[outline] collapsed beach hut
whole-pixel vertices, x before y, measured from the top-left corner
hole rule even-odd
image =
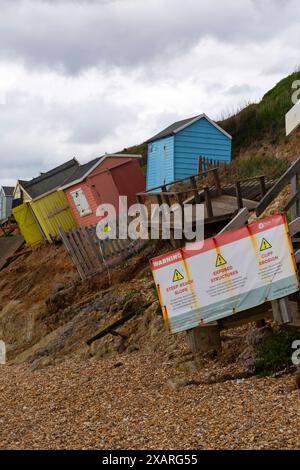
[[[96,213],[97,207],[101,204],[111,204],[115,207],[117,215],[119,212],[119,196],[127,196],[127,200],[128,206],[136,202],[136,193],[145,190],[145,179],[140,166],[141,155],[113,154],[107,154],[78,167],[63,184],[60,189],[64,191],[67,200],[71,208],[75,219],[78,225],[94,225],[100,220]]]
[[[63,191],[59,189],[63,182],[69,178],[79,166],[77,159],[72,159],[43,174],[29,181],[19,180],[14,192],[13,210],[12,211],[27,245],[31,246],[43,240],[53,241],[59,235],[59,227],[61,227],[66,231],[70,230],[76,226],[76,222]]]

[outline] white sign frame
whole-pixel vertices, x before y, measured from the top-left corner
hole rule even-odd
[[[300,101],[294,105],[286,115],[285,119],[286,123],[286,136],[288,136],[300,126]]]

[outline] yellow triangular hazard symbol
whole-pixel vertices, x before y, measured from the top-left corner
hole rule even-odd
[[[272,248],[272,245],[264,238],[263,237],[260,247],[260,251],[262,251]]]
[[[173,282],[179,281],[185,278],[184,277],[177,269],[175,269],[173,277]]]
[[[219,267],[224,265],[228,263],[227,262],[223,257],[222,255],[218,254],[216,262],[216,267]]]

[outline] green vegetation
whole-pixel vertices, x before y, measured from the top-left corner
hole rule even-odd
[[[222,175],[222,182],[226,179],[230,181],[234,179],[239,179],[248,178],[260,175],[266,175],[269,179],[276,178],[280,176],[285,172],[288,167],[290,162],[284,159],[280,159],[275,157],[269,156],[258,155],[247,158],[233,160],[231,164],[220,167],[220,175]]]
[[[146,143],[142,143],[128,148],[124,148],[120,153],[131,154],[138,154],[142,155],[142,165],[146,163],[147,157],[147,145]]]
[[[153,288],[152,293],[153,291],[153,296],[155,300],[159,300],[158,293],[156,288]]]
[[[236,162],[237,171],[240,177],[250,177],[255,176],[260,174],[264,174],[271,178],[272,177],[277,177],[283,174],[286,170],[289,164],[286,160],[280,159],[273,157],[269,157],[257,155],[248,159],[243,159]]]
[[[273,333],[263,339],[262,343],[257,347],[256,354],[256,361],[255,368],[257,373],[263,376],[268,375],[292,365],[291,358],[293,352],[292,343],[296,340],[300,340],[300,330],[292,327],[287,327],[277,332]]]
[[[291,100],[292,94],[295,90],[292,89],[292,85],[295,80],[300,80],[300,72],[295,72],[282,80],[272,89],[266,93],[260,102],[256,104],[250,104],[243,109],[232,116],[219,123],[223,128],[233,136],[233,156],[237,156],[241,148],[245,148],[250,145],[256,142],[264,139],[273,144],[277,144],[285,140],[285,114],[293,105]]]
[[[141,164],[141,168],[144,175],[146,176],[147,166],[147,146],[146,142],[141,144],[137,145],[127,148],[125,148],[121,151],[118,153],[122,153],[134,155],[142,155]]]
[[[232,135],[233,139],[232,144],[232,154],[233,158],[239,155],[240,151],[256,145],[259,147],[263,144],[275,145],[286,142],[285,129],[285,115],[293,104],[291,99],[294,91],[292,87],[293,82],[300,79],[300,70],[281,80],[275,87],[265,94],[260,102],[247,104],[243,109],[239,109],[235,114],[219,122],[219,125]],[[257,175],[261,173],[271,178],[278,177],[287,166],[287,162],[281,160],[276,158],[268,158],[264,155],[258,155],[245,160],[240,160],[237,166],[233,165],[231,170],[232,174],[242,178]],[[121,153],[140,154],[143,156],[141,163],[144,172],[146,175],[147,151],[147,144],[143,143],[129,148],[125,148]],[[298,136],[300,140],[300,130]]]

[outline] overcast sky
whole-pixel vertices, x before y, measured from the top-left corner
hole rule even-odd
[[[299,34],[300,2],[295,0],[60,0],[0,0],[0,184],[14,184],[16,179],[29,179],[50,168],[75,156],[83,162],[107,152],[113,152],[143,141],[174,121],[206,112],[212,119],[219,119],[247,102],[257,100],[278,81],[299,66]]]

